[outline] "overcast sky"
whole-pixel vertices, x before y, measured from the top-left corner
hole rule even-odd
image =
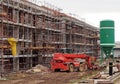
[[[54,5],[52,6],[57,7],[63,9],[63,13],[64,12],[69,14],[70,13],[76,17],[77,17],[97,27],[99,27],[99,22],[104,19],[111,19],[115,21],[115,41],[120,41],[120,36],[119,38],[120,32],[120,27],[119,29],[120,25],[120,0],[30,0],[32,1],[36,1],[34,2],[40,3],[39,1],[45,2],[43,1],[47,2],[46,6],[48,3]]]

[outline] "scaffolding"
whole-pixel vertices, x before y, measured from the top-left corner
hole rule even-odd
[[[3,0],[1,1],[0,2],[0,50],[0,64],[1,68],[0,69],[1,76],[2,78],[3,74],[8,73],[11,71],[25,70],[30,68],[38,64],[41,64],[49,66],[49,63],[53,55],[58,49],[63,48],[70,48],[74,50],[74,53],[85,53],[90,55],[97,56],[99,55],[99,46],[97,41],[99,40],[99,35],[98,37],[99,32],[97,28],[86,23],[66,14],[61,12],[59,8],[50,7],[49,5],[44,5],[40,6],[26,0]],[[17,55],[14,57],[12,56],[10,44],[8,42],[8,38],[15,38],[17,42]]]

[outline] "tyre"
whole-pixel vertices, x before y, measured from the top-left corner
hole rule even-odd
[[[69,72],[73,72],[74,70],[74,66],[75,65],[71,64],[69,66]]]
[[[84,64],[80,64],[79,68],[77,69],[81,72],[85,71],[84,70]]]
[[[86,71],[87,71],[88,67],[87,64],[83,63],[81,64],[80,65],[78,70],[81,72]]]

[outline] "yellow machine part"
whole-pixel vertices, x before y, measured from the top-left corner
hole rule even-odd
[[[17,42],[15,38],[8,38],[8,41],[11,47],[12,51],[12,55],[15,56],[16,56],[17,52],[16,48],[16,44]]]

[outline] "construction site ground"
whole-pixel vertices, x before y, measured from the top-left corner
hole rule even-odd
[[[0,80],[0,84],[71,84],[79,82],[82,80],[86,79],[93,76],[94,75],[99,72],[99,70],[95,71],[89,70],[91,71],[81,72],[54,72],[48,71],[48,72],[32,73],[20,73],[22,72],[14,73],[10,74],[8,78],[5,80]]]
[[[80,81],[85,80],[89,78],[93,78],[91,77],[96,74],[96,73],[100,71],[91,72],[93,71],[88,71],[86,72],[70,72],[72,73],[64,72],[58,72],[52,73],[54,72],[40,73],[29,74],[21,73],[16,73],[10,76],[8,79],[4,80],[0,80],[0,84],[81,84]],[[120,78],[118,79],[113,83],[115,84],[119,84],[120,82]],[[89,84],[93,84],[92,80],[91,82],[90,80]]]
[[[7,75],[5,78],[1,78],[0,83],[1,84],[83,84],[87,81],[88,83],[85,84],[88,84],[94,84],[95,81],[93,80],[100,77],[100,74],[98,74],[104,70],[106,69],[104,68],[100,68],[96,70],[88,70],[84,72],[76,72],[78,71],[72,72],[53,72],[48,68],[41,65],[36,65],[36,66],[28,70],[23,71],[15,72],[8,74]],[[120,77],[116,79],[114,83],[115,84],[119,84],[120,80]],[[115,75],[112,79],[116,77]],[[118,76],[120,73],[118,73],[117,78]]]

